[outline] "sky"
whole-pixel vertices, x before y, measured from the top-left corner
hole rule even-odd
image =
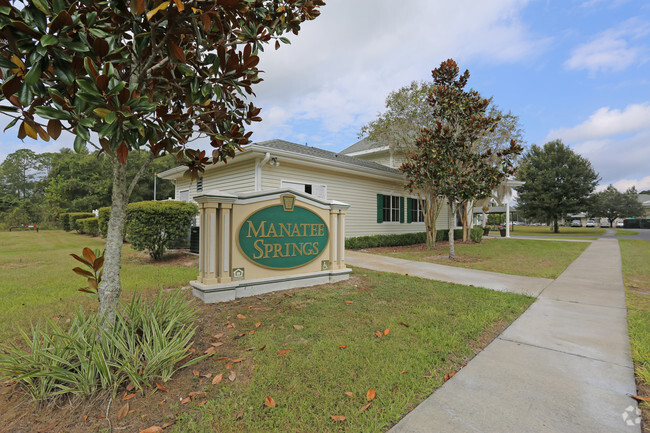
[[[304,23],[299,36],[290,35],[291,45],[284,45],[277,51],[270,47],[261,56],[262,82],[256,88],[256,105],[262,108],[263,121],[252,126],[254,141],[282,139],[338,152],[358,141],[360,129],[384,110],[385,96],[415,80],[431,80],[431,70],[450,57],[456,60],[462,70],[468,69],[471,75],[468,85],[493,101],[501,110],[518,115],[527,146],[559,139],[590,161],[601,177],[600,190],[610,183],[622,190],[634,185],[639,190],[650,189],[650,3],[643,0],[342,0],[327,0],[318,19]],[[56,143],[36,142],[26,137],[24,144],[15,137],[14,127],[0,137],[0,160],[17,148],[28,147],[38,152],[55,151],[63,146],[71,147],[72,137],[63,135]]]

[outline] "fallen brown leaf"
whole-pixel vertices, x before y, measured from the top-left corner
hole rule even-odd
[[[242,411],[240,412],[236,415],[235,420],[238,420],[242,418],[243,417],[243,413],[245,412]]]
[[[200,371],[195,369],[193,370],[192,371],[193,375],[196,377],[198,377],[200,375]]]
[[[389,335],[390,331],[388,328],[386,328],[383,333],[384,333],[385,336]]]
[[[130,392],[131,391],[134,389],[135,389],[135,385],[131,382],[127,385],[126,390]]]
[[[403,370],[399,373],[402,374],[403,374],[407,372],[409,370]]]
[[[383,337],[383,333],[380,331],[376,331],[375,334],[378,338],[382,338]]]
[[[190,398],[189,396],[181,400],[181,405],[183,405],[189,403],[191,400],[191,396]]]
[[[630,397],[638,401],[642,401],[646,402],[650,401],[650,397],[646,397],[629,394],[628,394]]]
[[[239,358],[232,360],[233,365],[234,363],[238,363],[243,361],[246,359],[244,358]]]
[[[278,355],[280,356],[284,356],[285,355],[291,351],[290,349],[282,349],[278,351]]]
[[[265,396],[264,405],[270,407],[270,408],[274,408],[276,407],[276,403],[274,399],[273,398],[269,396]]]
[[[354,394],[351,392],[345,392],[346,395],[350,397],[354,398]]]
[[[214,335],[213,338],[218,339],[222,337],[223,337],[224,334],[222,333],[221,333]]]
[[[123,401],[131,399],[135,397],[136,395],[135,393],[129,394],[128,394],[125,392],[124,396],[122,398]]]
[[[371,401],[372,400],[376,397],[376,393],[374,389],[373,390],[372,388],[368,390],[366,395],[367,401]]]
[[[351,304],[354,302],[352,301],[346,300],[345,303],[347,304]]]
[[[213,355],[216,353],[215,347],[214,346],[210,346],[209,348],[204,351],[204,354]]]
[[[370,402],[360,408],[359,413],[361,413],[368,409],[371,406],[372,402]]]
[[[294,328],[298,330],[304,329],[304,326],[300,325],[293,325]]]
[[[129,412],[130,409],[129,404],[128,402],[121,407],[117,413],[117,418],[120,419],[124,418]]]
[[[156,381],[156,386],[158,390],[165,392],[169,392],[169,389],[166,388],[161,384],[157,382]]]
[[[455,375],[456,371],[451,371],[450,373],[446,373],[444,376],[444,380],[445,382],[452,378]]]
[[[224,344],[223,342],[214,342],[216,343],[211,343],[211,347],[212,346],[215,348],[220,346]]]
[[[210,372],[207,373],[202,375],[201,376],[209,379],[212,375],[212,373],[208,373]]]
[[[198,405],[198,407],[200,407],[207,403],[207,400],[205,400],[201,401]]]
[[[339,422],[337,421],[342,421],[346,420],[346,417],[341,415],[330,415],[330,416],[333,420]]]
[[[240,319],[245,319],[246,317],[246,316],[241,314],[237,314],[237,316],[236,317]]]
[[[162,427],[155,425],[152,426],[144,430],[142,430],[138,433],[157,433],[162,431],[163,430]]]
[[[217,357],[216,361],[221,361],[228,360],[231,358],[223,356],[218,358]]]
[[[232,382],[234,382],[236,378],[237,375],[236,374],[234,370],[233,369],[230,373],[229,377],[227,378]]]
[[[261,326],[262,322],[260,321],[258,321],[255,325],[256,328],[259,328]]]
[[[216,374],[212,381],[213,386],[214,385],[221,382],[223,378],[223,373],[221,373],[217,375]]]
[[[162,429],[164,429],[174,424],[176,421],[177,420],[173,419],[169,421],[168,421],[161,425]]]
[[[264,345],[257,350],[260,351],[261,351],[265,349],[266,348],[266,344]]]
[[[399,322],[399,324],[404,326],[408,328],[409,326],[409,325],[403,322]]]
[[[345,345],[339,345],[339,348],[344,349],[348,346]]]
[[[228,369],[232,369],[232,364],[233,363],[229,362],[225,364],[224,367],[224,368]]]

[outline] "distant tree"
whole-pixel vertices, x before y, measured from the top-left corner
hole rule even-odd
[[[386,110],[379,114],[377,118],[361,128],[360,136],[365,136],[373,142],[390,146],[391,150],[408,163],[412,155],[418,154],[417,140],[423,128],[433,129],[436,125],[436,108],[429,101],[429,96],[434,93],[436,86],[435,81],[413,81],[408,85],[390,93],[386,99]],[[478,142],[473,143],[476,152],[484,152],[491,148],[493,153],[508,148],[512,139],[519,143],[523,142],[521,129],[518,117],[509,112],[505,114],[495,106],[491,106],[485,115],[497,121],[493,128],[487,131]],[[432,184],[419,183],[412,191],[418,195],[423,214],[427,236],[427,246],[432,249],[435,244],[436,222],[444,201],[434,189]],[[461,220],[464,230],[464,240],[468,237],[470,221],[468,215],[471,210],[471,202],[462,202]]]
[[[593,191],[599,180],[599,176],[593,169],[589,160],[575,153],[559,139],[547,143],[542,147],[534,145],[527,151],[522,160],[516,178],[526,183],[516,189],[518,193],[517,207],[525,217],[552,223],[555,233],[559,232],[558,221],[570,213],[575,213],[586,210],[589,196]]]
[[[590,214],[597,217],[607,218],[612,227],[614,220],[620,217],[625,217],[630,218],[644,216],[644,210],[642,204],[638,201],[635,189],[630,188],[624,194],[617,190],[611,183],[606,189],[600,192],[593,193],[590,198],[588,210]]]
[[[639,192],[638,194],[644,194],[644,195],[646,194],[650,195],[650,189],[648,190],[644,190]]]
[[[29,149],[20,149],[7,156],[1,165],[0,174],[0,184],[5,193],[20,199],[25,199],[32,196],[36,184],[40,161],[37,154]]]
[[[514,159],[523,149],[512,139],[508,148],[494,152],[490,149],[482,151],[476,143],[498,124],[500,118],[487,115],[487,110],[490,100],[483,98],[476,90],[463,90],[469,78],[469,70],[460,75],[455,60],[449,59],[432,71],[434,89],[427,99],[432,109],[434,121],[432,128],[423,128],[415,144],[416,149],[400,168],[407,176],[407,187],[411,190],[427,188],[446,198],[449,205],[450,220],[454,222],[457,203],[487,196],[500,183],[508,176],[514,173]],[[449,223],[449,256],[452,261],[455,257],[453,228],[455,224]]]
[[[250,132],[244,126],[259,120],[260,109],[247,101],[253,85],[259,82],[258,51],[275,39],[277,49],[287,32],[298,33],[301,23],[318,15],[322,0],[266,0],[182,1],[140,0],[103,2],[70,0],[46,1],[3,2],[0,11],[0,61],[2,94],[11,105],[3,106],[3,112],[14,118],[9,126],[18,125],[18,137],[56,139],[63,129],[75,134],[74,149],[80,152],[88,143],[107,155],[111,164],[112,196],[102,282],[98,290],[99,312],[108,324],[114,320],[121,290],[120,276],[125,210],[129,197],[150,161],[165,153],[173,154],[195,177],[209,161],[205,151],[190,147],[193,140],[207,136],[213,149],[211,162],[216,163],[234,155],[239,146],[249,143]],[[133,153],[140,149],[148,152],[147,162],[139,167],[133,179],[126,178]]]

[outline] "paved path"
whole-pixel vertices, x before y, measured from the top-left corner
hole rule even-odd
[[[436,432],[451,433],[479,432],[484,433],[588,433],[641,433],[639,425],[627,426],[622,416],[628,407],[637,405],[626,394],[636,391],[629,346],[620,252],[617,240],[609,238],[595,241],[554,281],[539,294],[537,301],[504,332],[481,352],[464,368],[391,429],[392,433]]]
[[[355,251],[346,250],[345,264],[376,270],[416,276],[431,279],[467,285],[478,286],[500,291],[505,291],[537,296],[554,280],[548,279],[510,275],[486,271],[475,270],[424,262],[419,262]]]

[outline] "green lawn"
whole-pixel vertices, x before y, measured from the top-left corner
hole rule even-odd
[[[3,306],[0,310],[0,339],[16,336],[18,327],[27,328],[32,320],[71,314],[77,305],[95,308],[97,299],[76,290],[84,285],[84,279],[70,270],[79,265],[69,254],[74,253],[81,255],[82,247],[103,248],[104,243],[103,239],[59,231],[23,232],[0,232],[0,302]],[[168,287],[181,287],[197,276],[197,267],[145,264],[140,260],[142,253],[137,254],[128,246],[124,246],[123,253],[122,283],[125,293],[129,295],[137,290],[155,290]]]
[[[220,304],[218,315],[220,326],[213,332],[226,333],[222,340],[231,341],[230,335],[253,329],[256,333],[237,340],[236,349],[231,352],[220,351],[213,357],[226,356],[231,359],[213,362],[212,375],[223,373],[224,380],[216,386],[204,384],[203,389],[209,392],[206,404],[182,415],[175,425],[173,432],[332,432],[336,431],[367,432],[385,431],[443,383],[445,374],[458,369],[503,328],[521,314],[532,302],[534,298],[394,274],[355,269],[352,282],[296,291],[292,297],[275,296],[243,299],[234,303]],[[238,378],[232,383],[225,379],[229,374],[226,364],[239,357],[245,360],[231,365]],[[364,413],[359,410],[367,403],[366,394],[369,389],[376,390],[376,398]],[[273,398],[277,405],[274,409],[264,406],[265,396]],[[178,409],[178,402],[172,402],[168,409],[173,412]],[[226,328],[228,321],[236,323],[236,331]],[[330,415],[347,417],[344,421],[334,421]],[[236,319],[236,314],[243,314],[246,318]],[[246,351],[250,347],[266,349]],[[289,350],[281,356],[280,350]]]
[[[536,236],[569,237],[579,238],[586,237],[598,237],[603,235],[607,230],[603,228],[595,228],[559,227],[559,233],[554,233],[552,226],[525,226],[515,225],[511,231],[511,235],[524,236]],[[498,234],[498,231],[491,231],[492,235]]]
[[[635,371],[641,394],[650,398],[650,242],[641,240],[619,239],[623,262],[623,274],[626,291],[626,299],[628,310],[628,322],[633,360],[635,365]],[[647,426],[650,421],[650,403],[646,402],[640,405],[644,413],[643,417]]]
[[[447,259],[448,251],[447,243],[437,245],[436,249],[432,251],[424,249],[420,246],[392,248],[371,249],[367,251],[408,260],[422,261],[509,274],[535,277],[556,278],[585,250],[589,243],[583,242],[574,242],[514,239],[485,239],[479,244],[457,244],[455,248],[457,260],[452,262]]]
[[[636,231],[626,230],[617,229],[616,231],[616,235],[619,236],[628,236],[639,235],[639,232]]]

